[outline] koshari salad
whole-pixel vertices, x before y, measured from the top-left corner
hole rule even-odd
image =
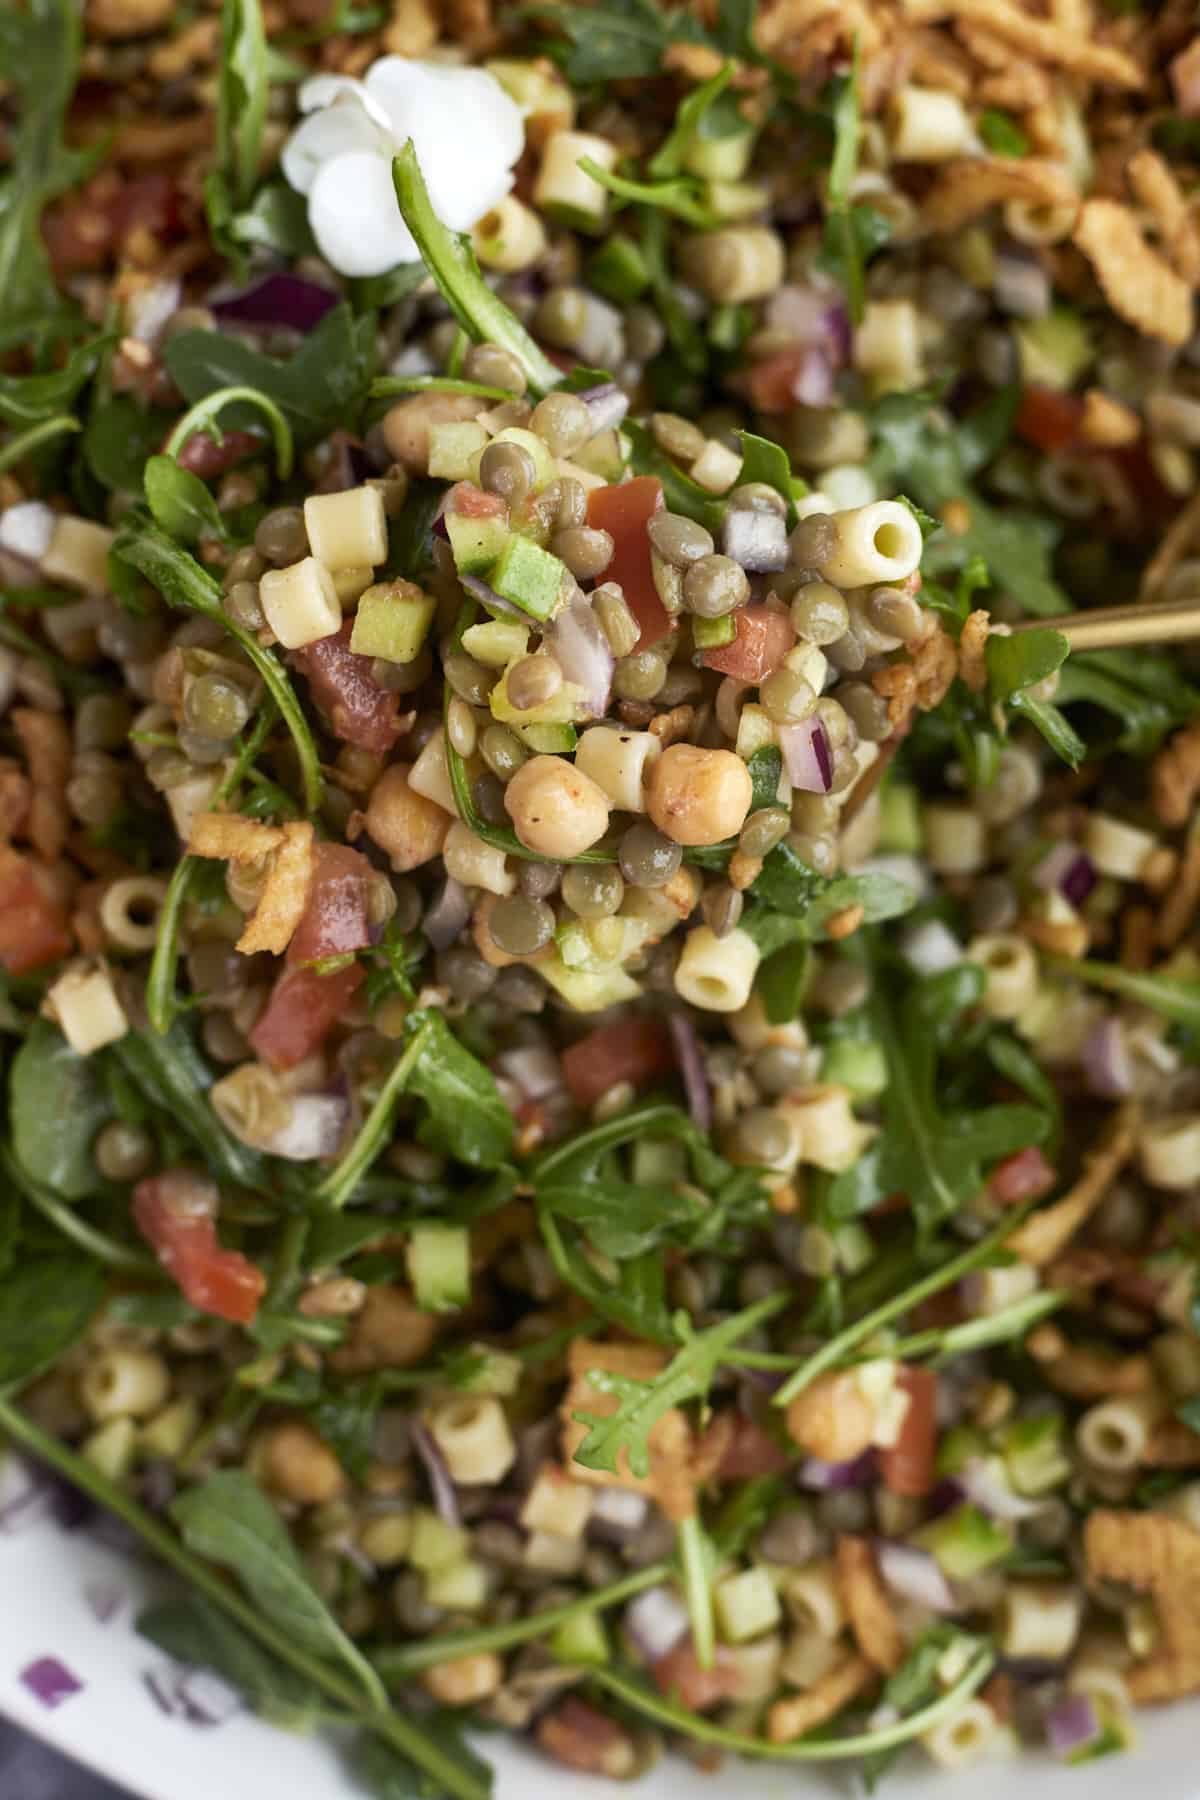
[[[348,1725],[353,1791],[485,1800],[491,1777],[474,1728],[506,1728],[570,1770],[634,1778],[666,1749],[709,1771],[728,1756],[852,1764],[873,1783],[907,1744],[947,1767],[1036,1745],[1071,1763],[1126,1747],[1134,1708],[1200,1691],[1200,657],[1188,645],[1075,653],[1048,619],[1136,598],[1200,603],[1200,39],[1193,5],[1115,0],[709,0],[511,7],[480,0],[17,1],[0,14],[4,167],[0,196],[0,1016],[9,1125],[0,1152],[0,1427],[11,1446],[112,1512],[187,1579],[139,1623],[178,1664],[214,1672],[271,1718]]]

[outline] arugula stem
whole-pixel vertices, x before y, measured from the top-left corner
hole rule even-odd
[[[1031,1210],[1030,1205],[1015,1209],[989,1235],[945,1262],[925,1277],[882,1304],[833,1337],[802,1364],[774,1396],[774,1405],[785,1406],[824,1372],[841,1364],[850,1352],[884,1326],[980,1265],[998,1250]]]
[[[677,1532],[677,1544],[691,1629],[692,1642],[698,1665],[704,1669],[712,1669],[715,1658],[715,1623],[712,1598],[709,1546],[698,1514],[694,1513],[679,1522]]]
[[[511,401],[514,397],[510,390],[449,375],[431,374],[410,377],[380,376],[372,381],[368,394],[370,400],[423,392],[448,392],[492,399],[501,402]]]
[[[491,1651],[500,1651],[541,1638],[562,1624],[592,1612],[609,1609],[666,1579],[671,1571],[669,1562],[658,1562],[575,1599],[504,1624],[430,1637],[423,1641],[397,1646],[385,1646],[370,1654],[373,1664],[385,1681],[400,1680],[449,1659]]]
[[[745,1756],[784,1761],[846,1760],[894,1748],[920,1736],[957,1711],[987,1680],[995,1665],[995,1652],[984,1644],[959,1680],[932,1704],[886,1728],[841,1738],[805,1739],[776,1744],[719,1726],[701,1715],[687,1711],[616,1670],[600,1667],[588,1671],[593,1681],[632,1708],[670,1730]]]
[[[158,527],[144,519],[133,520],[118,530],[114,552],[140,572],[163,596],[170,605],[196,612],[217,622],[238,642],[262,679],[292,737],[300,765],[305,808],[310,815],[319,811],[323,794],[323,779],[315,743],[295,692],[275,654],[228,616],[223,607],[219,586],[191,554],[181,549]]]
[[[32,426],[0,448],[0,474],[16,466],[31,453],[57,438],[81,430],[79,421],[67,415],[57,415]]]
[[[1038,1322],[1067,1304],[1069,1294],[1058,1289],[1034,1294],[996,1313],[967,1321],[953,1327],[929,1330],[895,1341],[886,1352],[890,1356],[903,1361],[929,1354],[943,1360],[1007,1341],[1022,1335]]]
[[[1178,1024],[1195,1029],[1200,1027],[1200,981],[1160,974],[1134,971],[1122,967],[1089,960],[1073,960],[1051,955],[1046,959],[1049,966],[1057,972],[1122,996],[1146,1007]]]
[[[262,390],[248,386],[229,386],[214,391],[195,403],[178,422],[167,439],[163,453],[176,461],[192,434],[207,432],[219,445],[224,438],[216,417],[226,406],[238,403],[252,404],[266,417],[273,437],[279,479],[286,480],[293,469],[294,446],[291,428],[278,406]]]
[[[308,1654],[286,1631],[276,1628],[223,1577],[192,1555],[172,1533],[96,1468],[56,1439],[47,1435],[6,1397],[0,1395],[0,1426],[9,1438],[58,1471],[78,1489],[126,1523],[151,1550],[249,1634],[351,1715],[358,1724],[370,1730],[415,1764],[456,1800],[489,1800],[487,1789],[411,1722],[390,1709],[386,1711],[364,1700],[360,1686],[318,1657]]]
[[[0,1168],[33,1208],[66,1237],[70,1239],[88,1254],[110,1267],[161,1279],[162,1271],[155,1259],[133,1246],[123,1244],[86,1221],[74,1207],[58,1199],[29,1178],[6,1149],[0,1146]]]
[[[316,1191],[317,1200],[332,1210],[340,1210],[346,1203],[358,1183],[382,1148],[396,1104],[432,1032],[432,1026],[426,1024],[417,1031],[389,1074],[372,1107],[353,1141]]]

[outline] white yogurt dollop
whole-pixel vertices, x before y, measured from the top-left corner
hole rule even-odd
[[[354,277],[377,275],[401,263],[420,261],[418,249],[398,210],[391,176],[391,160],[411,137],[436,214],[449,228],[467,230],[510,191],[525,137],[522,110],[488,71],[385,56],[373,64],[362,81],[339,75],[320,75],[307,80],[298,91],[303,118],[282,150],[282,169],[291,186],[307,197],[309,222],[322,256],[343,275]]]

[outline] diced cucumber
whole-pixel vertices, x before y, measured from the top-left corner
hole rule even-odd
[[[1017,1420],[1007,1428],[1001,1442],[1001,1450],[1009,1477],[1018,1493],[1032,1498],[1048,1493],[1067,1479],[1071,1471],[1061,1443],[1062,1422],[1055,1414]]]
[[[406,1248],[406,1266],[417,1306],[423,1310],[437,1312],[454,1310],[468,1304],[470,1297],[470,1268],[469,1235],[464,1227],[429,1222],[412,1227]]]
[[[412,1567],[428,1572],[457,1564],[464,1560],[468,1552],[470,1540],[465,1530],[447,1523],[429,1509],[417,1508],[412,1515],[412,1527],[407,1556]]]
[[[536,971],[572,1009],[584,1013],[595,1012],[637,997],[641,991],[638,983],[618,964],[593,971],[569,968],[558,954],[536,963]]]
[[[397,580],[372,585],[361,595],[351,631],[350,648],[352,652],[401,664],[412,662],[418,655],[428,634],[435,611],[435,600],[409,581]]]
[[[710,208],[716,217],[723,221],[733,221],[761,214],[769,204],[769,196],[761,184],[737,180],[718,180],[707,182],[707,196]]]
[[[119,1481],[127,1474],[134,1462],[138,1446],[138,1426],[130,1416],[119,1416],[101,1425],[83,1442],[80,1452],[84,1459],[110,1480]]]
[[[732,613],[716,618],[693,617],[692,622],[693,643],[697,651],[704,651],[731,643],[736,636],[736,622]]]
[[[491,1583],[488,1570],[483,1564],[470,1560],[463,1560],[435,1568],[427,1573],[425,1581],[425,1597],[430,1605],[447,1611],[472,1613],[481,1611],[488,1601]]]
[[[888,1086],[888,1067],[883,1049],[877,1042],[864,1039],[839,1039],[830,1044],[824,1055],[821,1072],[822,1082],[845,1086],[855,1099],[870,1099],[882,1094]]]
[[[431,425],[429,431],[429,473],[431,477],[455,482],[472,478],[478,466],[478,458],[489,442],[485,428],[475,421],[457,421]]]
[[[609,428],[596,434],[574,453],[572,461],[589,473],[602,477],[606,483],[615,483],[621,480],[629,455],[628,443],[615,428]]]
[[[1054,308],[1044,316],[1015,325],[1021,375],[1025,384],[1046,386],[1062,391],[1069,390],[1092,362],[1095,350],[1088,327],[1080,315],[1072,309],[1060,306]]]
[[[551,1654],[559,1661],[571,1664],[602,1665],[609,1661],[610,1649],[603,1622],[595,1611],[586,1611],[575,1614],[561,1623],[550,1638],[549,1647]]]
[[[952,1476],[960,1472],[971,1460],[987,1455],[988,1445],[983,1435],[973,1427],[959,1425],[953,1427],[943,1435],[939,1444],[936,1459],[936,1470],[942,1476]]]
[[[711,181],[732,182],[739,181],[749,166],[755,139],[755,131],[748,126],[745,130],[733,132],[726,136],[707,138],[698,133],[693,136],[684,151],[683,162],[687,172],[699,178]]]
[[[195,1435],[199,1421],[198,1403],[192,1397],[183,1397],[172,1402],[142,1426],[140,1433],[139,1448],[143,1456],[174,1461],[182,1454]]]
[[[491,668],[504,669],[525,654],[529,637],[529,629],[517,622],[504,619],[492,619],[469,627],[463,634],[462,647],[477,661]]]
[[[476,517],[460,513],[446,513],[445,523],[456,568],[459,574],[484,574],[499,559],[511,536],[508,520],[500,515]]]
[[[953,1579],[970,1579],[1009,1554],[1013,1546],[1013,1534],[1001,1524],[990,1519],[977,1507],[970,1503],[965,1503],[915,1534],[914,1542],[931,1552],[945,1573]]]
[[[633,1179],[636,1184],[650,1186],[668,1186],[687,1179],[688,1164],[686,1151],[682,1145],[670,1139],[639,1139],[634,1142],[632,1151]]]
[[[516,727],[517,734],[531,749],[540,754],[566,754],[576,749],[577,735],[574,723],[559,723],[537,723]]]
[[[523,1365],[518,1357],[484,1344],[475,1343],[468,1346],[464,1356],[474,1360],[455,1370],[455,1386],[463,1391],[500,1397],[510,1397],[518,1391],[523,1371]]]
[[[527,538],[510,533],[497,561],[487,574],[486,579],[495,592],[534,618],[547,621],[557,608],[563,589],[565,566],[561,560]]]
[[[764,709],[756,703],[750,703],[744,706],[740,715],[735,749],[738,755],[747,761],[757,750],[777,743],[776,727]]]
[[[633,239],[623,236],[612,236],[600,247],[588,262],[588,284],[603,296],[619,305],[626,305],[638,299],[649,285],[650,276],[645,257]]]
[[[514,707],[508,695],[506,671],[493,689],[489,699],[490,711],[499,722],[516,727],[573,725],[582,694],[576,683],[564,682],[550,698],[538,706],[522,710]]]
[[[923,839],[919,792],[915,786],[908,783],[888,780],[884,783],[880,794],[879,833],[879,849],[886,853],[915,855],[921,851]]]
[[[782,1615],[779,1599],[773,1582],[765,1567],[756,1567],[728,1576],[715,1586],[714,1603],[718,1622],[725,1641],[734,1644],[745,1642],[770,1630],[780,1621]]]

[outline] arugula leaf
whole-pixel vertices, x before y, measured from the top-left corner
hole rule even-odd
[[[181,331],[164,346],[163,358],[170,375],[189,403],[199,402],[221,389],[244,387],[275,402],[301,443],[313,442],[338,426],[350,426],[362,409],[373,373],[375,322],[372,316],[357,321],[348,305],[341,304],[329,310],[291,358],[284,362],[267,356],[235,338],[214,330]],[[256,410],[239,405],[230,412],[229,427],[252,429],[257,422]]]
[[[36,425],[62,413],[71,411],[83,389],[95,374],[103,354],[114,340],[109,337],[96,337],[77,347],[62,366],[50,372],[24,375],[0,375],[0,418],[16,427]]]
[[[230,618],[223,608],[221,590],[213,578],[187,551],[178,547],[160,528],[130,516],[118,531],[113,548],[114,556],[132,566],[156,587],[168,604],[215,620],[238,642],[258,674],[293,739],[300,766],[305,808],[310,814],[319,811],[323,793],[323,780],[315,743],[297,697],[275,653]]]
[[[164,448],[166,457],[178,459],[192,434],[208,433],[218,445],[224,440],[218,420],[220,413],[228,406],[239,405],[254,408],[266,418],[274,442],[279,480],[286,480],[291,474],[294,457],[292,434],[286,418],[269,395],[250,387],[236,386],[217,390],[194,404],[174,426]]]
[[[1069,654],[1069,641],[1062,632],[1044,627],[1007,635],[991,634],[986,642],[985,655],[991,698],[999,703],[1010,700],[1017,691],[1043,681],[1060,668]]]
[[[131,1031],[111,1046],[111,1055],[140,1092],[184,1131],[200,1150],[218,1178],[243,1187],[262,1190],[267,1186],[266,1161],[259,1153],[248,1148],[228,1132],[204,1097],[214,1078],[183,1022],[176,1021],[164,1035]]]
[[[188,1549],[233,1572],[263,1616],[288,1633],[300,1647],[323,1658],[343,1663],[354,1675],[372,1704],[386,1711],[388,1702],[378,1676],[332,1615],[312,1585],[288,1531],[254,1480],[242,1469],[219,1471],[175,1499],[169,1509]]]
[[[782,773],[782,752],[777,745],[764,745],[752,753],[747,765],[752,781],[751,812],[777,804],[779,786]]]
[[[682,172],[687,151],[697,138],[710,141],[737,135],[751,129],[742,115],[735,97],[726,93],[735,72],[735,64],[728,60],[715,75],[695,88],[680,102],[671,131],[647,164],[647,172],[656,179],[666,179]]]
[[[25,1254],[0,1280],[0,1390],[24,1384],[56,1361],[83,1335],[105,1298],[106,1282],[102,1267],[91,1257],[65,1253],[31,1257]]]
[[[805,941],[797,940],[793,944],[781,946],[761,964],[754,985],[762,1000],[768,1023],[775,1024],[788,1023],[798,1014],[810,974],[812,958],[811,946]]]
[[[590,1370],[586,1379],[596,1391],[617,1398],[619,1405],[608,1415],[578,1411],[571,1416],[590,1429],[574,1453],[573,1460],[592,1470],[619,1473],[619,1454],[624,1449],[631,1474],[644,1478],[650,1470],[649,1439],[655,1425],[665,1413],[691,1399],[705,1398],[729,1348],[791,1302],[789,1294],[773,1294],[706,1330],[694,1334],[682,1315],[676,1322],[685,1341],[661,1373],[646,1381],[601,1369]]]
[[[583,1231],[592,1245],[600,1254],[618,1259],[637,1256],[660,1241],[664,1233],[702,1220],[706,1210],[705,1202],[697,1192],[660,1185],[636,1184],[611,1179],[604,1181],[594,1180],[578,1186],[550,1184],[538,1188],[538,1210],[569,1220]]]
[[[13,1060],[9,1075],[9,1125],[13,1154],[29,1177],[67,1200],[75,1200],[95,1191],[102,1184],[92,1156],[93,1139],[112,1115],[111,1104],[100,1082],[94,1062],[75,1053],[56,1026],[41,1018],[35,1020]]]
[[[26,429],[0,447],[0,474],[16,468],[57,439],[81,431],[81,423],[69,415],[54,415]]]
[[[434,212],[411,138],[393,162],[393,179],[401,213],[420,250],[427,269],[455,317],[474,340],[495,343],[508,350],[524,370],[531,391],[542,395],[562,382],[562,373],[545,355],[517,319],[487,285],[480,272],[469,237],[452,232],[443,225]]]
[[[785,450],[777,443],[740,429],[736,434],[741,445],[743,460],[736,484],[762,483],[774,489],[785,500],[787,525],[790,531],[797,523],[796,498],[807,492],[807,485],[792,475],[790,460]]]
[[[892,229],[889,219],[870,203],[860,202],[828,213],[823,230],[821,247],[816,259],[817,266],[839,283],[847,297],[849,315],[853,323],[860,323],[865,309],[865,266],[890,241]]]
[[[1049,958],[1051,966],[1088,984],[1108,990],[1160,1014],[1175,1023],[1193,1029],[1200,1029],[1200,981],[1168,974],[1131,971],[1117,964],[1106,964],[1084,959],[1074,960]]]
[[[805,937],[817,937],[835,914],[849,906],[860,905],[864,908],[863,924],[880,922],[910,911],[916,896],[902,883],[885,874],[870,873],[829,878],[808,867],[786,841],[770,852],[750,889],[751,896],[772,911],[803,923]],[[754,914],[745,924],[767,955],[789,940]],[[767,937],[774,930],[773,942]]]
[[[269,96],[266,35],[259,0],[224,0],[217,105],[217,165],[235,205],[248,203],[258,179]]]
[[[1055,701],[1058,708],[1080,704],[1096,707],[1114,718],[1121,728],[1111,741],[1100,744],[1089,734],[1089,749],[1094,755],[1112,749],[1143,757],[1153,753],[1167,732],[1200,712],[1200,690],[1188,682],[1166,658],[1145,651],[1131,652],[1111,650],[1072,655],[1062,669]]]
[[[647,428],[635,420],[625,420],[621,429],[630,440],[632,447],[632,465],[637,474],[654,476],[662,481],[665,504],[669,510],[684,514],[714,532],[720,529],[725,510],[725,504],[683,473],[657,444]]]
[[[667,16],[653,0],[600,0],[593,6],[536,4],[528,9],[532,17],[555,26],[567,40],[563,68],[573,87],[659,75],[669,44],[680,41],[703,42],[706,38],[698,23],[682,10]],[[551,42],[546,48],[553,54],[558,47]]]
[[[138,1615],[137,1631],[179,1662],[215,1671],[244,1695],[255,1711],[284,1729],[302,1730],[319,1719],[327,1706],[322,1692],[266,1650],[201,1595],[189,1593],[154,1603]]]
[[[593,1311],[640,1339],[674,1345],[677,1336],[666,1303],[664,1263],[660,1252],[652,1251],[617,1264],[611,1281],[602,1277],[584,1251],[566,1243],[552,1214],[546,1213],[539,1220],[543,1240],[560,1280],[583,1298]]]
[[[679,175],[655,182],[643,182],[606,169],[592,158],[584,155],[577,165],[597,183],[625,203],[635,203],[671,214],[701,230],[713,230],[721,221],[704,199],[702,183],[694,177]]]
[[[273,181],[261,187],[248,207],[230,217],[226,228],[237,245],[269,249],[291,261],[319,253],[308,222],[307,199],[283,181]],[[210,223],[212,211],[210,200]]]
[[[1025,691],[1012,695],[1011,707],[1031,723],[1055,752],[1073,768],[1078,768],[1087,752],[1087,746],[1058,707]]]
[[[955,1626],[943,1623],[927,1627],[915,1641],[904,1660],[885,1683],[879,1703],[889,1709],[889,1716],[902,1718],[929,1705],[941,1691],[938,1672],[947,1652],[962,1636]],[[862,1772],[868,1792],[873,1792],[881,1776],[897,1757],[900,1746],[866,1757]]]
[[[145,465],[144,480],[147,503],[157,524],[177,541],[190,546],[207,536],[221,542],[228,542],[227,529],[210,491],[196,475],[178,465],[169,454],[151,456]]]
[[[378,1800],[442,1800],[447,1791],[443,1782],[436,1781],[394,1747],[365,1733],[359,1740],[352,1759],[355,1774]],[[446,1711],[421,1718],[424,1736],[434,1742],[445,1757],[460,1765],[464,1781],[470,1781],[483,1794],[490,1794],[492,1787],[492,1769],[470,1747],[464,1736],[462,1714]]]
[[[92,408],[83,434],[82,447],[84,459],[93,476],[108,490],[136,493],[141,485],[146,460],[158,449],[169,427],[172,415],[162,409],[149,409],[140,405],[130,394],[119,394]]]
[[[397,995],[410,1002],[414,1002],[417,994],[411,977],[425,957],[425,945],[421,940],[405,936],[392,921],[387,927],[381,940],[368,954],[371,965],[364,991],[369,1010],[373,1012],[387,999]]]
[[[851,203],[851,193],[857,168],[861,120],[859,90],[859,46],[856,38],[851,71],[833,78],[824,96],[834,140],[826,188],[826,217],[821,264],[838,277],[846,295],[849,314],[853,324],[860,324],[865,306],[865,263],[869,255],[886,241],[891,228],[875,209]]]
[[[1200,1396],[1180,1403],[1176,1410],[1178,1418],[1193,1431],[1200,1432]]]

